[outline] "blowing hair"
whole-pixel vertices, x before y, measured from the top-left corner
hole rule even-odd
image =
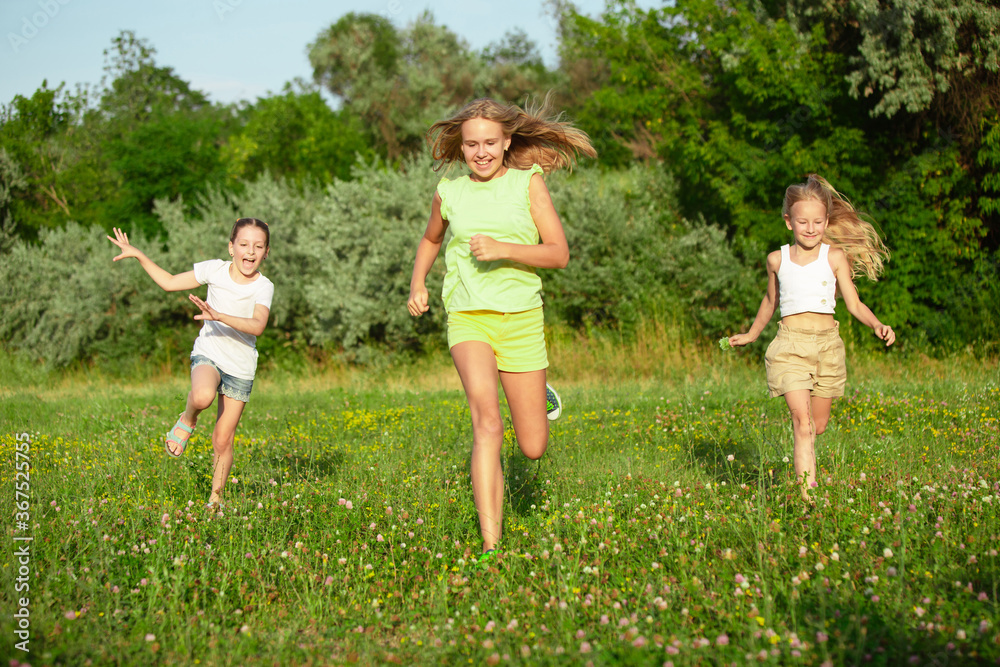
[[[499,123],[511,141],[503,159],[503,166],[518,169],[527,169],[537,163],[547,173],[562,167],[572,167],[579,154],[596,158],[596,153],[587,134],[569,123],[561,120],[561,114],[552,115],[549,110],[549,96],[538,106],[529,105],[526,111],[515,105],[505,105],[488,98],[474,100],[450,117],[433,124],[427,134],[436,170],[463,160],[461,128],[464,121],[481,118]]]
[[[236,221],[232,229],[230,237],[230,242],[235,242],[239,230],[245,227],[250,226],[256,227],[264,231],[265,235],[265,246],[269,248],[269,226],[263,221],[256,218],[239,218]]]
[[[789,215],[793,205],[801,201],[814,200],[825,205],[829,221],[822,241],[845,251],[853,278],[863,274],[875,282],[884,270],[884,262],[888,261],[890,254],[872,223],[865,219],[844,196],[835,189],[822,176],[810,174],[806,183],[791,185],[786,190],[782,208],[783,215]]]

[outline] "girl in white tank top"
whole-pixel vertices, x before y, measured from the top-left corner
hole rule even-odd
[[[863,219],[848,201],[820,176],[810,175],[807,183],[787,187],[782,210],[786,226],[792,232],[794,242],[767,256],[767,290],[749,332],[728,337],[730,346],[743,346],[755,341],[780,306],[781,318],[778,334],[769,347],[765,356],[769,391],[772,397],[784,396],[792,419],[794,438],[794,467],[804,500],[811,502],[809,492],[816,485],[815,437],[824,431],[829,420],[833,398],[843,395],[846,376],[844,349],[834,316],[835,300],[838,287],[848,312],[875,332],[889,346],[896,340],[892,327],[884,325],[859,298],[852,279],[862,272],[874,281],[882,271],[888,252],[872,225]]]

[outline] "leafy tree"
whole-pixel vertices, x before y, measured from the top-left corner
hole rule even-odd
[[[71,220],[87,225],[118,226],[141,229],[155,236],[163,231],[152,211],[155,198],[180,197],[191,203],[211,184],[222,182],[225,173],[217,150],[237,120],[229,110],[210,104],[203,94],[154,61],[154,49],[130,31],[121,32],[106,52],[105,76],[99,89],[80,88],[73,94],[64,94],[62,85],[51,90],[45,81],[31,98],[18,96],[0,113],[0,147],[6,149],[10,161],[24,173],[28,185],[14,192],[9,207],[18,235],[36,239],[39,229],[59,227]]]
[[[808,172],[820,172],[875,216],[897,257],[877,295],[898,295],[899,309],[882,309],[917,327],[934,320],[940,324],[926,330],[931,340],[954,338],[959,316],[985,319],[980,302],[951,312],[939,302],[940,294],[975,294],[970,282],[990,256],[978,250],[988,242],[996,223],[980,217],[992,208],[986,191],[997,138],[987,131],[982,149],[975,137],[953,134],[964,129],[954,114],[949,127],[933,124],[934,113],[949,107],[939,86],[927,112],[899,108],[892,119],[876,109],[880,101],[851,95],[864,61],[862,30],[854,30],[851,11],[875,5],[848,1],[822,4],[786,1],[742,3],[707,0],[678,0],[677,4],[647,11],[625,3],[612,6],[599,20],[580,16],[569,5],[562,6],[564,69],[592,62],[600,85],[583,99],[579,117],[595,124],[586,128],[612,145],[616,140],[629,147],[632,158],[659,158],[678,178],[682,213],[720,224],[740,248],[773,247],[787,238],[779,216],[782,191],[787,184],[802,181]],[[950,62],[943,55],[934,65],[953,82],[993,77],[992,33],[970,40],[961,10],[940,31],[957,30],[954,45],[969,52]],[[889,13],[895,23],[882,26],[882,32],[907,29],[921,38],[932,61],[927,30],[898,13]],[[979,7],[980,26],[993,15],[984,4],[966,0],[959,4]],[[996,87],[978,102],[968,109],[988,109]],[[925,271],[935,257],[941,264],[934,273]],[[890,86],[880,100],[901,92]],[[916,1],[900,0],[889,5],[912,6]],[[938,7],[930,0],[922,0],[922,7]],[[867,300],[868,286],[859,286]]]
[[[247,120],[241,129],[230,137],[223,154],[231,181],[257,177],[266,171],[278,177],[300,182],[310,180],[325,184],[335,179],[348,180],[351,176],[351,169],[358,159],[369,160],[374,156],[370,141],[360,119],[347,110],[333,111],[317,90],[300,85],[297,91],[288,83],[282,94],[260,99],[244,113]]]
[[[14,194],[18,191],[26,188],[28,184],[27,179],[17,163],[13,161],[5,148],[0,148],[0,255],[8,253],[16,237],[15,222],[11,211],[11,207],[15,200]]]
[[[534,46],[523,33],[512,33],[480,55],[471,50],[466,42],[446,28],[436,24],[428,12],[400,32],[387,19],[371,14],[348,13],[320,34],[308,49],[315,80],[340,99],[346,109],[357,115],[374,133],[382,155],[395,163],[401,156],[420,152],[427,127],[473,98],[489,96],[504,100],[519,100],[526,95],[540,93],[555,79],[544,67]]]
[[[30,98],[18,95],[0,111],[0,149],[4,154],[3,167],[0,171],[0,186],[4,194],[2,208],[7,232],[28,238],[36,238],[39,229],[60,225],[70,214],[70,187],[62,177],[69,156],[60,141],[72,118],[61,86],[51,90],[44,80],[41,86]]]
[[[87,112],[83,119],[90,150],[103,164],[116,196],[97,212],[107,226],[108,221],[127,228],[139,228],[152,235],[163,233],[153,211],[155,199],[179,197],[191,202],[209,186],[223,181],[225,168],[221,161],[219,148],[235,122],[225,108],[213,106],[203,94],[175,75],[172,68],[156,66],[154,59],[155,49],[129,31],[124,31],[113,40],[113,47],[105,51],[107,83],[96,108]]]

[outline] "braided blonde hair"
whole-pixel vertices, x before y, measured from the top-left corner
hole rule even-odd
[[[559,119],[559,115],[549,116],[548,95],[541,105],[523,110],[515,105],[505,105],[488,98],[474,100],[450,117],[433,124],[427,134],[436,170],[463,161],[461,129],[464,121],[481,118],[499,123],[511,141],[503,160],[504,166],[519,169],[527,169],[538,163],[546,173],[562,167],[572,167],[579,154],[596,158],[596,151],[586,133]]]
[[[806,200],[815,200],[825,205],[829,221],[822,241],[845,251],[853,278],[863,274],[875,282],[883,272],[885,262],[889,260],[890,254],[872,223],[862,217],[850,202],[821,176],[810,174],[806,183],[791,185],[786,190],[782,208],[783,215],[787,216],[795,203]]]

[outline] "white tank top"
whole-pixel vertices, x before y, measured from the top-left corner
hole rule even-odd
[[[781,261],[778,272],[780,316],[783,317],[805,312],[834,314],[836,290],[836,278],[830,266],[828,257],[830,245],[822,243],[818,258],[804,267],[791,262],[788,245],[781,246]]]

